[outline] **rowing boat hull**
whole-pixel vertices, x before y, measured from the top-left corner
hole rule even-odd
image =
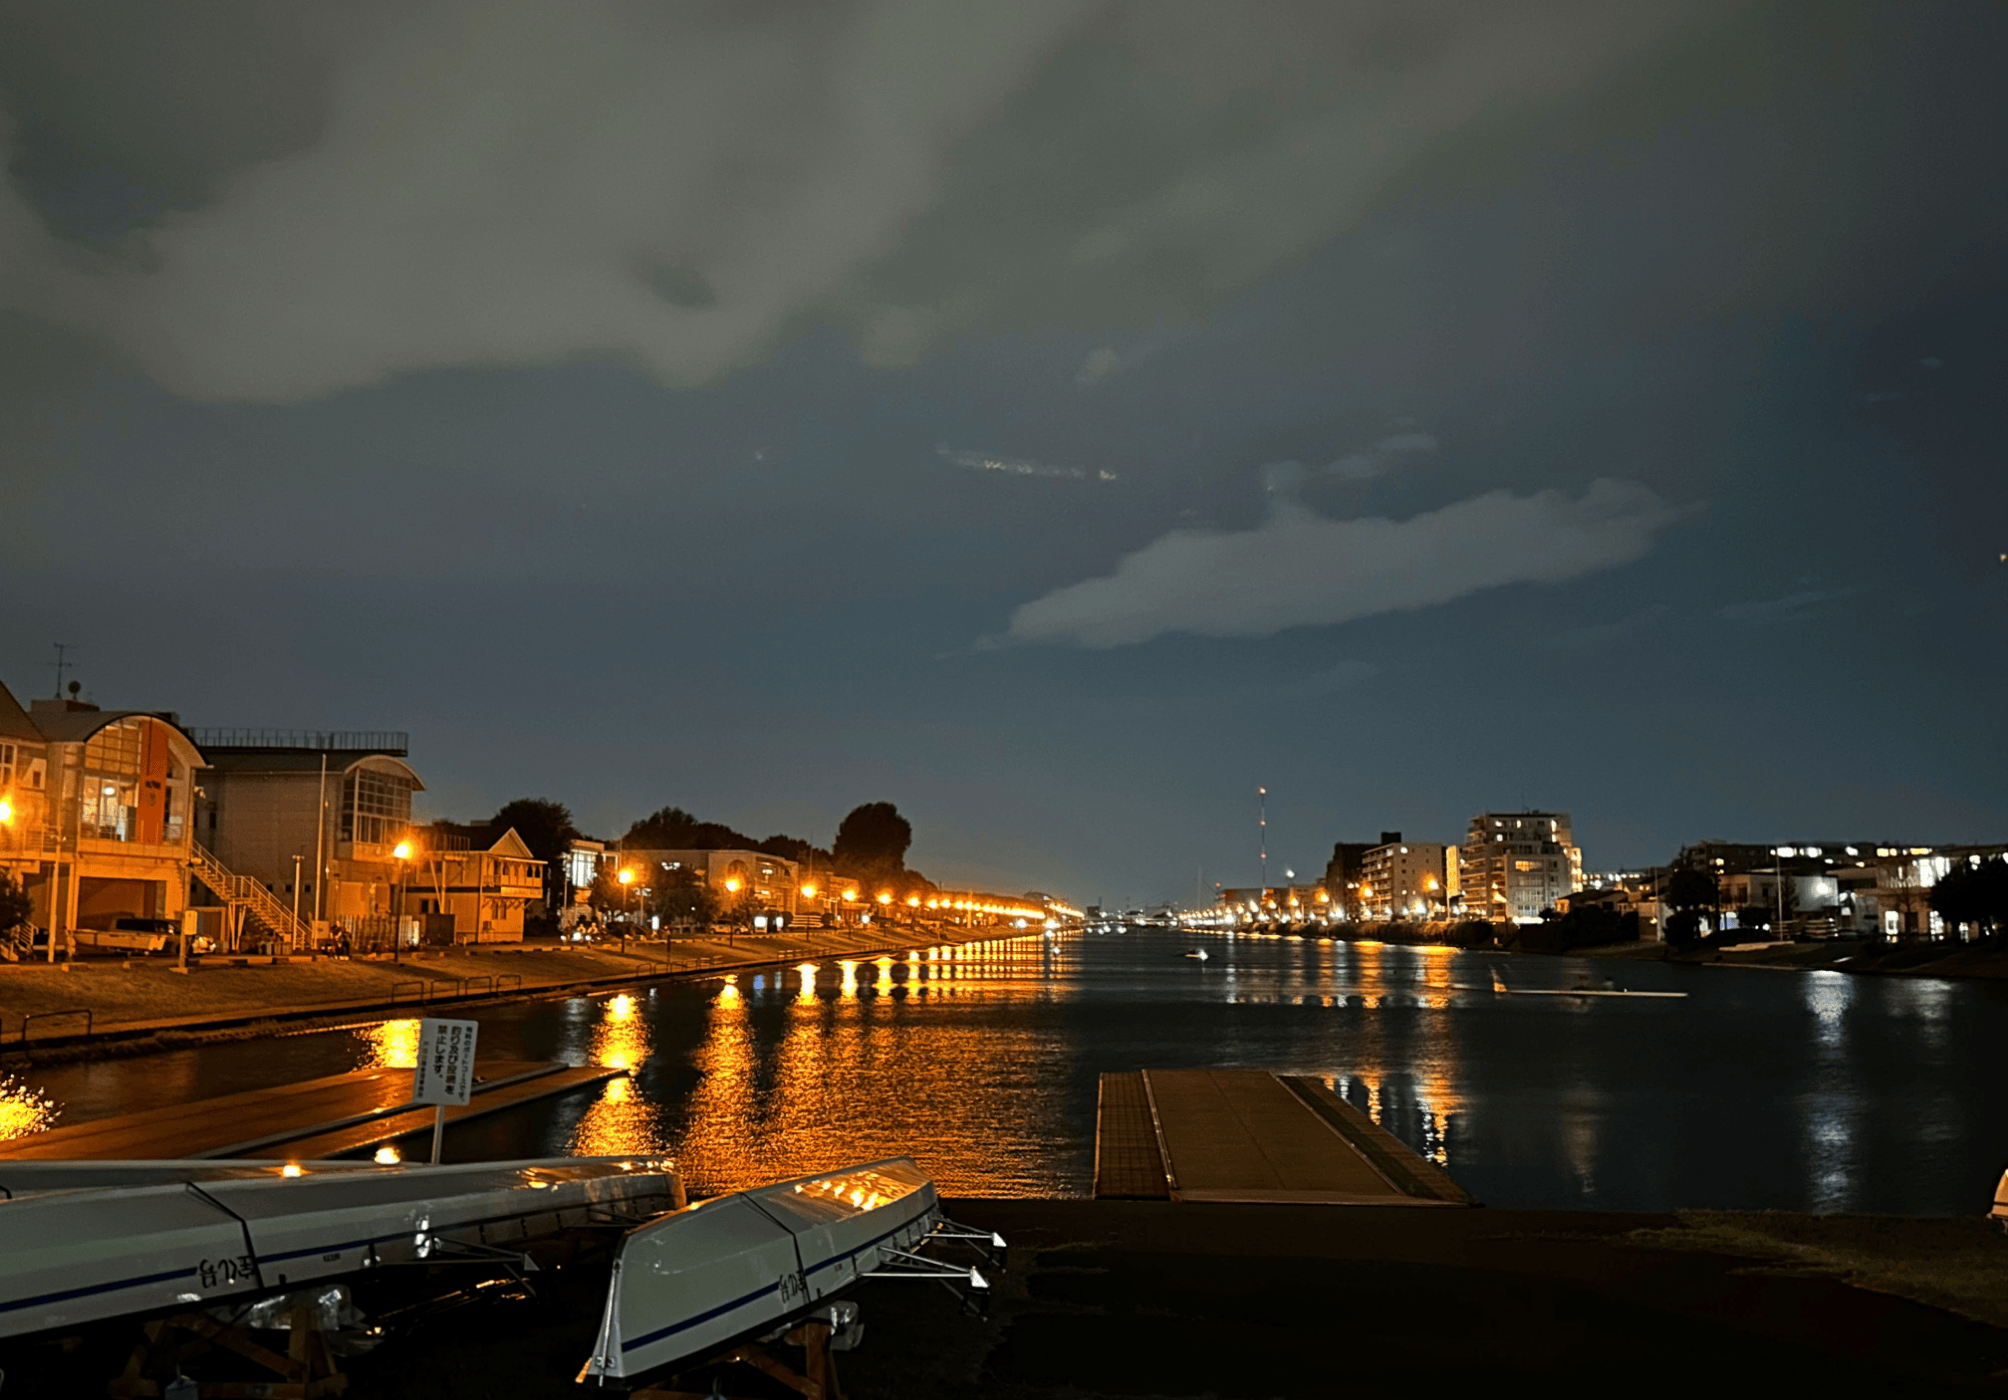
[[[638,1227],[626,1236],[616,1260],[600,1334],[586,1376],[626,1379],[721,1350],[738,1339],[769,1330],[849,1287],[881,1265],[892,1251],[912,1248],[940,1222],[940,1208],[933,1184],[910,1159],[896,1158],[717,1198]]]
[[[382,1166],[345,1162],[300,1164],[296,1176],[281,1167],[215,1163],[8,1163],[0,1167],[0,1187],[13,1194],[0,1204],[0,1339],[75,1327],[119,1317],[238,1301],[386,1265],[445,1257],[461,1246],[508,1247],[615,1213],[626,1219],[670,1209],[681,1200],[680,1185],[662,1163],[644,1159],[552,1159],[448,1166]]]

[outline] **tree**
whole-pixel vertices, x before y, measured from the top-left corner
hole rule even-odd
[[[563,862],[573,841],[580,836],[569,810],[564,804],[541,798],[519,798],[503,805],[490,820],[489,825],[498,828],[514,828],[536,859],[555,865]]]
[[[659,871],[649,877],[646,908],[648,912],[660,917],[667,923],[691,923],[707,929],[718,917],[717,898],[694,869],[685,868],[671,871]]]
[[[497,829],[514,829],[536,859],[545,863],[545,902],[553,910],[562,904],[567,858],[572,844],[580,835],[566,805],[541,798],[521,798],[505,803],[488,823]]]
[[[1950,928],[1964,923],[1973,925],[1979,938],[1992,940],[2008,930],[2008,860],[1996,857],[1977,864],[1965,863],[1955,865],[1930,889],[1930,906]]]
[[[912,841],[912,826],[889,801],[856,806],[839,824],[832,847],[832,856],[836,865],[845,869],[858,869],[883,878],[905,872],[904,856]]]
[[[623,840],[622,845],[646,849],[697,850],[755,849],[754,839],[724,824],[702,821],[680,807],[667,806],[632,824]]]
[[[1701,932],[1701,920],[1698,908],[1677,909],[1663,921],[1665,940],[1669,945],[1677,947],[1691,945],[1699,940]]]
[[[1673,871],[1661,891],[1661,901],[1677,910],[1697,910],[1714,908],[1718,897],[1717,885],[1713,875],[1691,867],[1680,867]]]

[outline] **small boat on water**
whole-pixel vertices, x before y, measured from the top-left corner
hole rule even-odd
[[[1182,956],[1203,961],[1208,959],[1209,955],[1205,949],[1192,949],[1186,951]]]
[[[665,1162],[639,1158],[560,1158],[438,1166],[345,1161],[290,1163],[205,1160],[133,1162],[0,1161],[0,1339],[139,1314],[240,1303],[383,1266],[506,1254],[522,1244],[584,1225],[641,1220],[684,1205],[682,1184]]]
[[[966,1231],[944,1220],[933,1183],[910,1158],[894,1158],[707,1200],[639,1226],[625,1235],[614,1265],[598,1340],[580,1378],[628,1379],[708,1355],[831,1305],[828,1299],[868,1276],[896,1273],[988,1287],[975,1269],[953,1269],[913,1253],[932,1237],[979,1238],[1001,1248],[1002,1241],[986,1232]]]

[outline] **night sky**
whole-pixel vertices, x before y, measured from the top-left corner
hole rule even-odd
[[[893,800],[916,827],[910,862],[941,882],[1142,903],[1255,880],[1255,787],[1270,788],[1271,872],[1318,873],[1335,839],[1457,839],[1475,811],[1565,808],[1593,871],[1662,861],[1691,839],[1993,841],[2008,836],[2007,482],[2008,8],[1992,3],[1192,3],[1188,0],[814,3],[116,3],[0,2],[0,590],[0,676],[23,698],[52,692],[55,641],[99,704],[177,710],[188,725],[408,729],[428,815],[477,819],[514,796],[554,797],[607,837],[658,805],[824,843],[856,802]]]

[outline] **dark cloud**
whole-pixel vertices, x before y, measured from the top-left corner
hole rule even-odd
[[[437,1],[363,13],[343,30],[309,7],[260,12],[241,45],[223,40],[241,7],[220,6],[170,34],[211,86],[142,81],[186,118],[168,123],[120,90],[139,58],[115,8],[39,14],[45,57],[101,42],[118,57],[81,63],[68,85],[14,75],[15,100],[62,124],[171,192],[172,206],[97,267],[61,270],[42,241],[22,235],[23,207],[0,212],[5,248],[46,283],[25,305],[100,328],[165,382],[190,395],[284,401],[444,364],[543,364],[585,354],[630,354],[670,384],[697,383],[764,358],[805,317],[842,320],[872,363],[904,364],[951,335],[1043,308],[1192,312],[1353,225],[1414,161],[1470,124],[1552,101],[1694,31],[1726,6],[1574,0],[1508,7],[1383,2],[1356,7],[1036,0],[997,8],[883,0],[816,6],[659,8],[614,0],[552,8],[526,0]],[[1091,381],[1115,367],[1103,356],[1083,366]]]

